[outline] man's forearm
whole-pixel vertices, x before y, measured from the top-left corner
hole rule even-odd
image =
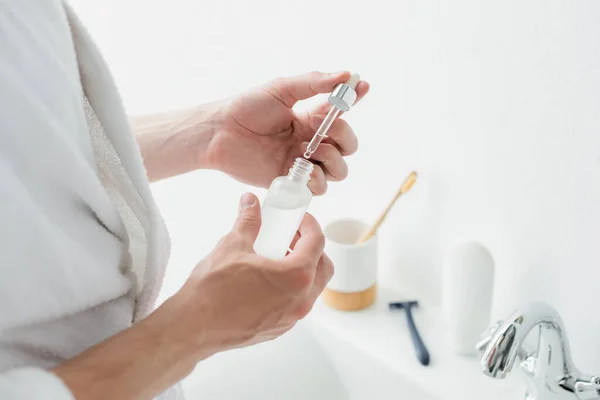
[[[218,107],[215,103],[184,110],[129,118],[141,152],[150,182],[182,174],[197,169],[210,167],[207,157],[208,149],[218,121]]]
[[[151,315],[134,326],[84,352],[52,370],[69,388],[77,400],[112,399],[110,400],[151,399],[191,373],[197,361],[205,357],[199,354],[201,346],[196,343],[191,343],[188,335],[178,331],[182,325],[177,301],[172,298],[166,302]]]

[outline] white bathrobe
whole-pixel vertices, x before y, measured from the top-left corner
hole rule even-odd
[[[60,379],[45,370],[71,358],[84,350],[126,328],[152,311],[159,291],[169,252],[169,239],[161,217],[153,200],[140,154],[111,76],[92,40],[70,8],[60,0],[0,0],[0,399],[44,399],[69,400],[74,398]],[[181,399],[180,389],[176,387],[161,395],[161,399]]]

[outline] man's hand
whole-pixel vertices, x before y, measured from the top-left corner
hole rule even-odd
[[[326,102],[307,112],[298,113],[291,109],[298,101],[310,98],[318,94],[331,92],[337,84],[347,81],[350,77],[350,72],[330,73],[313,72],[304,75],[277,79],[237,97],[226,103],[222,110],[206,155],[211,166],[243,182],[263,187],[267,187],[275,177],[286,174],[295,159],[305,152],[307,145],[323,120],[330,107]],[[328,132],[328,138],[323,141],[311,159],[317,163],[308,186],[314,194],[320,195],[326,191],[328,181],[338,181],[346,178],[348,170],[344,157],[353,154],[357,149],[357,139],[348,123],[338,117]],[[356,87],[357,101],[366,95],[369,89],[368,83],[362,80]]]
[[[110,399],[117,400],[152,398],[182,379],[192,371],[196,363],[218,352],[276,338],[292,328],[297,321],[306,315],[333,274],[333,262],[323,253],[324,236],[316,220],[307,214],[300,228],[291,253],[283,259],[276,261],[257,256],[252,248],[261,224],[259,203],[255,195],[245,194],[242,199],[238,218],[232,231],[221,240],[212,253],[199,263],[184,286],[147,318],[128,329],[58,366],[52,370],[71,390],[75,398],[82,400]]]
[[[148,176],[151,181],[163,179],[198,169],[217,169],[243,182],[262,187],[267,187],[275,177],[287,174],[295,158],[304,154],[308,144],[331,107],[327,101],[308,112],[296,112],[292,108],[298,101],[310,98],[318,94],[331,92],[337,84],[347,81],[350,77],[349,71],[331,74],[313,72],[304,75],[277,79],[234,98],[177,111],[130,118],[144,161]],[[347,176],[347,166],[344,157],[354,153],[358,146],[356,136],[347,122],[338,117],[328,132],[328,136],[313,155],[312,160],[316,165],[308,185],[314,194],[320,195],[326,191],[328,181],[339,181]],[[357,102],[368,93],[369,85],[366,81],[360,81],[356,87]]]
[[[197,335],[200,347],[209,355],[219,351],[248,345],[272,339],[288,331],[300,319],[307,315],[316,300],[333,274],[332,261],[323,253],[324,237],[318,222],[310,215],[306,215],[300,227],[292,252],[283,259],[275,261],[256,255],[253,248],[261,223],[260,207],[257,197],[251,194],[245,194],[240,203],[240,213],[232,231],[221,240],[211,254],[198,264],[185,285],[177,295],[184,299],[187,316],[184,323],[190,334]]]

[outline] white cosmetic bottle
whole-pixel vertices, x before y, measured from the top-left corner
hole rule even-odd
[[[355,89],[360,80],[359,74],[353,73],[347,82],[338,84],[329,96],[328,100],[331,107],[326,117],[308,145],[304,157],[296,159],[287,176],[278,177],[272,183],[262,205],[262,222],[260,231],[254,245],[254,249],[257,254],[273,259],[284,258],[312,199],[312,194],[307,185],[314,165],[308,160],[316,150],[339,113],[349,111],[356,100],[357,96]]]
[[[312,194],[307,185],[314,166],[310,161],[302,158],[297,158],[294,164],[290,169],[288,175],[276,178],[271,184],[267,195],[262,204],[262,222],[260,231],[254,245],[255,253],[273,259],[281,258],[285,256],[312,199]]]
[[[488,249],[478,242],[461,241],[454,244],[450,250],[444,262],[443,275],[443,309],[447,331],[446,336],[449,344],[456,354],[463,356],[477,356],[476,346],[481,334],[489,327],[492,308],[495,267],[493,258]]]

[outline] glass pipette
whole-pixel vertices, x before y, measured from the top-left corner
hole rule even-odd
[[[348,112],[355,101],[357,96],[355,89],[360,80],[360,76],[354,72],[347,82],[337,85],[328,98],[331,108],[308,145],[304,157],[307,159],[311,157],[317,149],[319,145],[326,136],[328,131],[336,118],[341,111]]]
[[[319,127],[317,131],[309,143],[306,151],[304,154],[305,158],[309,159],[316,150],[321,142],[326,136],[326,134],[329,129],[337,116],[341,110],[335,106],[332,106],[329,111],[322,123]]]

